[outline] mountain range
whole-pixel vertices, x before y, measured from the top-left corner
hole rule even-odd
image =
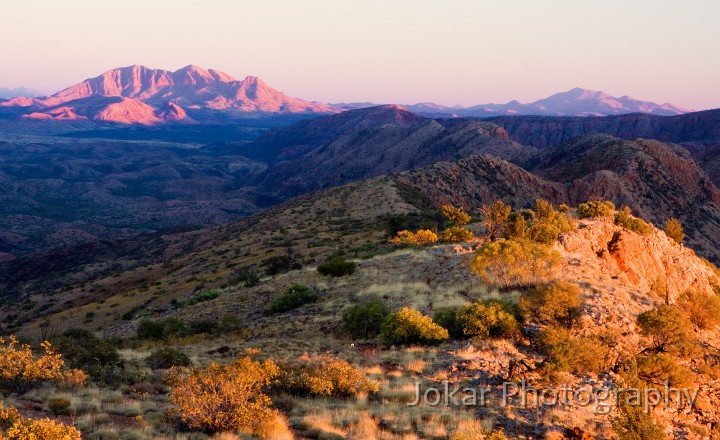
[[[153,69],[139,65],[110,69],[99,76],[85,80],[49,96],[37,97],[35,93],[26,89],[0,90],[0,119],[46,121],[91,121],[97,123],[156,125],[168,123],[224,123],[229,120],[265,117],[277,115],[317,115],[337,113],[345,110],[377,106],[371,103],[326,104],[290,97],[272,88],[259,78],[251,75],[239,81],[225,72],[189,65],[176,71]],[[687,110],[671,104],[659,104],[634,99],[628,96],[614,97],[602,92],[575,88],[531,103],[512,101],[505,104],[485,104],[468,107],[450,107],[432,103],[422,103],[404,106],[410,111],[427,117],[483,117],[507,115],[585,116],[598,116],[640,113],[669,116],[687,113]]]
[[[407,109],[415,113],[431,117],[484,117],[506,115],[580,116],[603,116],[633,113],[643,113],[667,116],[677,115],[689,112],[689,110],[668,103],[662,104],[639,100],[629,96],[615,97],[601,91],[596,91],[579,88],[574,88],[565,92],[561,92],[540,100],[529,103],[522,103],[516,100],[511,101],[505,104],[484,104],[467,107],[457,106],[451,107],[433,103],[421,103],[403,106]],[[377,105],[372,103],[340,103],[333,106],[347,109],[369,107]]]
[[[88,79],[50,96],[35,98],[19,97],[0,103],[4,107],[17,109],[23,118],[41,120],[89,120],[99,122],[152,125],[167,122],[191,122],[211,118],[268,114],[303,113],[331,113],[339,110],[322,104],[310,102],[288,96],[270,87],[259,78],[251,76],[238,80],[227,74],[213,69],[205,70],[192,64],[173,72],[134,65],[128,67],[112,69],[97,77]]]

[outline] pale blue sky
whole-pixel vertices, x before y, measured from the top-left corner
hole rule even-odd
[[[221,70],[240,78],[250,74],[260,76],[272,86],[293,96],[329,102],[362,101],[412,103],[423,101],[465,105],[516,99],[529,102],[576,86],[697,109],[720,107],[720,1],[610,0],[599,1],[521,0],[259,0],[255,1],[207,0],[126,0],[119,2],[91,0],[7,0],[0,2],[0,87],[25,86],[51,92],[117,66],[136,64],[174,70],[188,64]]]

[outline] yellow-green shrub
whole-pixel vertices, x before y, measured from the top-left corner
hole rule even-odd
[[[686,313],[693,324],[702,329],[706,329],[718,324],[720,324],[720,299],[717,295],[695,290],[688,290],[679,296],[676,303],[677,307]]]
[[[692,324],[688,317],[680,310],[674,307],[666,305],[662,305],[642,313],[637,317],[637,324],[642,334],[652,339],[652,348],[658,351],[675,351],[680,350],[686,345],[694,340]]]
[[[652,354],[647,356],[641,356],[637,358],[637,365],[638,377],[647,382],[660,385],[664,385],[667,381],[670,387],[687,387],[692,385],[694,378],[693,373],[688,369],[680,365],[673,359],[669,356],[665,354]]]
[[[606,367],[607,358],[609,350],[599,339],[588,337],[574,337],[567,328],[550,326],[542,330],[538,335],[536,342],[539,350],[546,355],[544,367],[552,371],[564,371],[576,374],[599,373]]]
[[[494,242],[483,245],[477,251],[472,264],[472,270],[482,278],[488,284],[505,288],[516,287],[524,287],[549,282],[554,276],[561,261],[560,253],[546,245],[526,240],[511,240],[501,239]]]
[[[613,210],[615,210],[615,206],[612,202],[608,201],[587,201],[589,202],[579,204],[577,210],[577,214],[579,218],[591,218],[606,217],[610,215]]]
[[[170,400],[174,406],[171,412],[190,428],[213,432],[234,431],[254,432],[263,421],[271,420],[276,416],[276,412],[270,408],[271,400],[263,391],[280,373],[279,367],[271,361],[258,362],[247,356],[224,366],[213,363],[205,368],[196,368],[188,369],[174,366],[165,376],[166,383],[171,387]]]
[[[430,230],[421,229],[414,233],[410,231],[406,230],[399,231],[396,236],[389,240],[389,242],[396,244],[424,246],[438,242],[438,237],[436,233]]]
[[[581,296],[579,286],[563,281],[556,282],[539,286],[523,296],[520,301],[520,309],[522,313],[528,321],[533,321],[542,324],[558,324],[568,328],[572,327],[581,315],[583,302]]]
[[[52,420],[47,418],[35,420],[22,417],[14,407],[5,408],[0,401],[0,439],[7,440],[81,440],[81,433],[75,428]]]
[[[331,355],[316,355],[310,356],[306,354],[293,361],[281,364],[283,372],[277,387],[286,392],[303,396],[326,397],[343,397],[348,398],[366,394],[376,394],[379,390],[379,384],[371,380],[362,372],[346,361]]]
[[[380,339],[384,345],[417,344],[437,344],[449,338],[448,331],[437,324],[433,322],[431,318],[424,315],[419,312],[406,307],[398,312],[389,315],[382,324],[380,334]]]
[[[461,308],[457,314],[457,322],[461,327],[465,336],[483,339],[491,338],[513,337],[519,335],[520,327],[517,317],[517,310],[515,306],[509,303],[496,300],[487,300],[485,301],[467,304]]]
[[[442,236],[442,241],[450,243],[466,242],[474,238],[473,232],[467,229],[460,226],[451,226],[443,231]]]

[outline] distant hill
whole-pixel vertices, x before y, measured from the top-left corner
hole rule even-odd
[[[13,88],[6,88],[0,87],[0,99],[20,97],[27,97],[29,98],[38,96],[41,94],[39,91],[23,87]]]
[[[403,106],[410,111],[430,117],[484,117],[506,115],[580,116],[602,116],[638,113],[669,116],[683,114],[691,111],[669,103],[659,104],[647,101],[638,100],[629,96],[615,97],[601,91],[596,91],[579,88],[574,88],[565,92],[561,92],[540,100],[529,103],[522,103],[516,100],[503,104],[481,104],[468,107],[456,106],[451,107],[433,103],[420,103]],[[362,102],[358,103],[341,103],[332,105],[346,109],[370,107],[377,104]]]
[[[270,87],[258,77],[249,76],[240,81],[227,74],[213,69],[206,70],[191,64],[174,72],[134,65],[128,67],[116,68],[67,88],[51,96],[36,98],[19,97],[3,102],[0,106],[14,108],[23,118],[55,120],[88,120],[92,121],[150,125],[165,122],[171,122],[216,119],[231,116],[241,116],[269,114],[332,113],[340,110],[329,106],[290,97]]]

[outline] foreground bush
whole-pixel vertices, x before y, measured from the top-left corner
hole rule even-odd
[[[253,360],[249,356],[237,360],[223,367],[213,362],[206,368],[187,369],[174,366],[165,376],[166,383],[171,387],[170,400],[174,406],[171,413],[179,418],[187,427],[212,432],[235,431],[254,432],[264,423],[276,417],[276,412],[270,409],[271,400],[263,391],[279,374],[279,369],[276,364],[270,361],[261,362]]]
[[[283,372],[278,385],[281,390],[295,395],[319,397],[336,397],[353,398],[361,395],[374,394],[379,391],[379,383],[370,380],[362,371],[355,368],[346,361],[330,355],[316,355],[310,356],[306,354],[293,361],[282,365]]]
[[[716,325],[720,324],[720,299],[717,295],[695,290],[688,290],[679,296],[676,304],[679,309],[686,313],[692,323],[696,326],[702,329],[706,329]]]
[[[22,417],[16,409],[12,407],[6,409],[0,401],[0,439],[7,440],[81,440],[81,433],[75,428],[46,418],[37,420],[29,419]]]
[[[380,332],[381,325],[390,313],[389,309],[382,301],[370,300],[358,305],[349,307],[343,314],[343,322],[345,330],[354,338],[363,338],[367,339],[377,336]]]
[[[40,345],[44,353],[36,358],[33,354],[31,347],[25,344],[21,344],[12,335],[6,345],[4,338],[0,337],[0,388],[21,394],[25,393],[31,388],[46,382],[62,383],[70,385],[83,385],[88,375],[80,370],[67,370],[61,355],[55,352],[50,343],[46,341]]]
[[[489,284],[505,288],[518,287],[524,287],[549,282],[555,275],[561,259],[560,253],[545,245],[526,240],[511,240],[502,239],[486,244],[479,248],[472,263],[472,270]]]
[[[577,214],[579,218],[591,218],[606,217],[610,215],[613,210],[615,210],[615,206],[612,202],[608,201],[587,201],[589,202],[579,204],[577,210]]]
[[[410,231],[406,230],[399,231],[396,236],[389,240],[390,243],[408,245],[426,246],[438,242],[438,237],[436,233],[430,230],[423,230],[421,229],[414,233]]]
[[[403,309],[388,316],[383,323],[381,327],[380,338],[384,345],[419,344],[437,344],[449,338],[448,331],[432,321],[433,320],[417,311],[407,308]]]
[[[557,324],[570,329],[582,314],[582,301],[579,286],[563,281],[559,281],[553,283],[537,287],[522,297],[520,301],[520,309],[527,320],[542,324]]]
[[[550,326],[544,329],[539,333],[536,341],[538,348],[546,357],[544,365],[549,370],[570,372],[578,375],[601,372],[605,368],[609,350],[599,339],[573,336],[567,328]]]
[[[666,305],[665,304],[640,314],[637,319],[637,324],[640,329],[642,334],[651,338],[653,349],[660,352],[675,351],[681,350],[686,346],[694,341],[694,337],[692,324],[686,315],[681,311],[674,307]]]
[[[280,313],[296,309],[303,305],[315,302],[318,299],[316,294],[309,287],[298,284],[294,284],[287,289],[285,293],[271,304],[267,310],[271,313]]]
[[[115,378],[116,370],[122,366],[120,355],[110,341],[98,338],[93,332],[85,329],[69,329],[53,340],[55,349],[62,354],[65,364],[69,367],[83,370],[94,380],[107,383],[112,382]]]
[[[692,372],[688,369],[680,365],[673,359],[669,356],[665,354],[654,354],[652,355],[637,357],[637,365],[638,377],[647,382],[659,385],[665,385],[666,380],[671,387],[687,387],[692,385],[694,377]]]
[[[344,276],[351,275],[355,272],[356,268],[356,263],[347,261],[343,259],[339,258],[334,258],[318,266],[317,270],[321,275],[325,276],[340,277]]]
[[[517,309],[512,304],[495,300],[488,300],[480,302],[464,305],[457,314],[457,322],[461,326],[464,336],[482,339],[493,338],[510,338],[518,335],[520,328],[517,317]]]

